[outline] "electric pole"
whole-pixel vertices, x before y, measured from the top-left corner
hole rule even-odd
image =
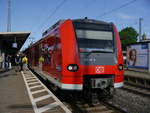
[[[8,9],[7,22],[7,32],[10,32],[11,30],[11,0],[8,0]]]
[[[142,22],[143,18],[139,18],[139,42],[143,41],[142,40]]]

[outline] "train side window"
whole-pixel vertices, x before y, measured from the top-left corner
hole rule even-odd
[[[55,39],[55,43],[54,48],[55,51],[58,50],[59,46],[59,41],[60,43],[59,39],[60,40],[57,36]]]

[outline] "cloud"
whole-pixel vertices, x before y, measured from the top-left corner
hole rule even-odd
[[[135,16],[131,16],[126,14],[119,14],[119,16],[121,19],[130,20],[136,19],[136,17]]]

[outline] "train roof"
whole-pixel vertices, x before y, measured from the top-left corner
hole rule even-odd
[[[70,19],[74,22],[78,22],[89,23],[101,24],[105,25],[106,24],[107,25],[109,25],[107,24],[112,25],[112,22],[106,22],[98,20],[85,18],[83,19]],[[58,21],[44,32],[43,32],[42,36],[44,36],[50,31],[55,28],[59,25],[63,23],[65,20],[60,20]],[[66,20],[68,20],[67,18]]]
[[[98,20],[85,18],[83,19],[74,19],[73,22],[79,22],[88,23],[101,24],[108,24],[106,25],[110,24],[111,26],[112,22],[106,22]]]
[[[42,35],[44,38],[46,34],[47,35],[50,30],[51,32],[51,30],[56,28],[56,27],[62,23],[63,23],[64,20],[60,20],[58,21],[53,25],[44,32],[43,31]]]
[[[72,20],[74,22],[89,23],[100,24],[107,25],[111,25],[114,23],[110,22],[106,22],[98,20],[92,19],[84,18],[82,19],[70,19],[60,20],[58,21],[53,25],[46,30],[42,33],[42,38],[37,42],[40,42],[46,38],[50,33],[53,29],[54,30],[61,24],[66,20]],[[53,37],[52,33],[51,36],[52,37]],[[35,45],[37,44],[32,44]]]

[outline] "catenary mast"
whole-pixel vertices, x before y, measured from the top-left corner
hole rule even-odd
[[[7,32],[10,32],[11,30],[11,0],[8,0],[8,9],[7,22]]]

